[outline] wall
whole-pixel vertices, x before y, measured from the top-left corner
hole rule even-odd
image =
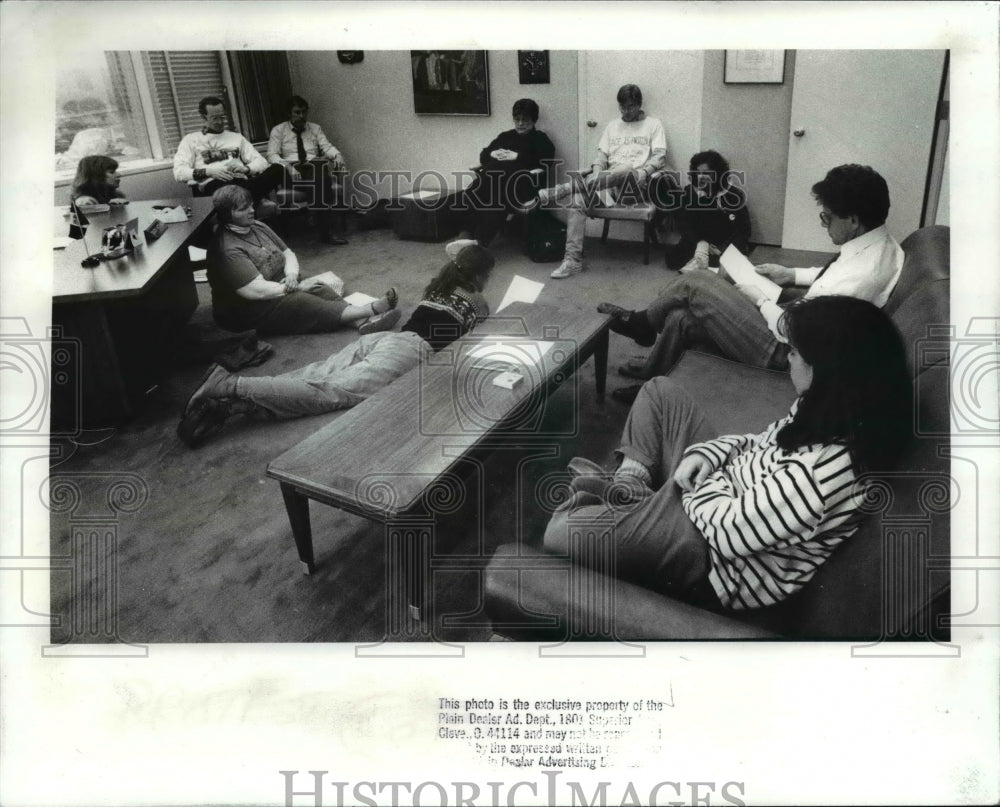
[[[705,51],[701,139],[703,149],[713,148],[725,156],[733,169],[745,171],[753,242],[781,245],[791,113],[795,52],[790,50],[786,52],[784,84],[724,84],[724,51]]]
[[[350,170],[403,170],[419,185],[419,173],[430,171],[445,173],[465,171],[478,163],[479,152],[501,131],[512,128],[510,113],[513,102],[522,97],[534,98],[542,109],[538,125],[554,142],[558,155],[572,169],[578,164],[577,125],[578,106],[576,53],[571,51],[550,51],[550,85],[521,85],[518,81],[516,51],[488,51],[488,64],[490,79],[491,115],[487,117],[416,115],[413,109],[410,51],[374,51],[366,51],[362,64],[341,65],[334,52],[304,51],[288,53],[294,90],[310,102],[310,118],[321,125],[335,145],[344,152]],[[423,177],[423,188],[438,188],[433,178]],[[392,195],[388,181],[380,185],[380,196]],[[399,192],[408,191],[412,181],[401,181]]]

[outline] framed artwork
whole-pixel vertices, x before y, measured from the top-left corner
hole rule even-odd
[[[519,84],[550,84],[549,50],[538,51],[534,50],[518,50]]]
[[[784,75],[785,50],[726,50],[724,64],[724,84],[782,84]]]
[[[486,51],[458,50],[428,50],[424,51],[411,51],[411,68],[414,98],[414,109],[417,114],[490,116],[489,80]]]

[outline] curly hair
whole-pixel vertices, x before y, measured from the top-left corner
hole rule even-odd
[[[824,179],[812,185],[812,193],[818,202],[824,205],[837,216],[843,218],[856,215],[861,224],[869,231],[885,223],[890,207],[890,199],[888,187],[884,178],[869,166],[854,164],[844,164],[831,169]]]
[[[812,379],[809,387],[801,396],[795,416],[776,436],[779,447],[789,450],[816,443],[847,445],[856,471],[878,471],[892,468],[912,436],[912,388],[908,371],[904,344],[893,322],[881,309],[869,302],[851,297],[832,295],[803,299],[786,309],[779,322],[779,330],[812,369]]]

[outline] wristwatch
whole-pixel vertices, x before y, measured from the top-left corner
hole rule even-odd
[[[203,180],[207,178],[207,170],[204,168],[196,168],[193,172],[193,178],[198,181]]]

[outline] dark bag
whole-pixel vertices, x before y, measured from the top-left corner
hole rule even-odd
[[[567,231],[566,225],[550,212],[542,209],[538,208],[528,213],[526,254],[532,262],[553,262],[562,260],[565,251]]]

